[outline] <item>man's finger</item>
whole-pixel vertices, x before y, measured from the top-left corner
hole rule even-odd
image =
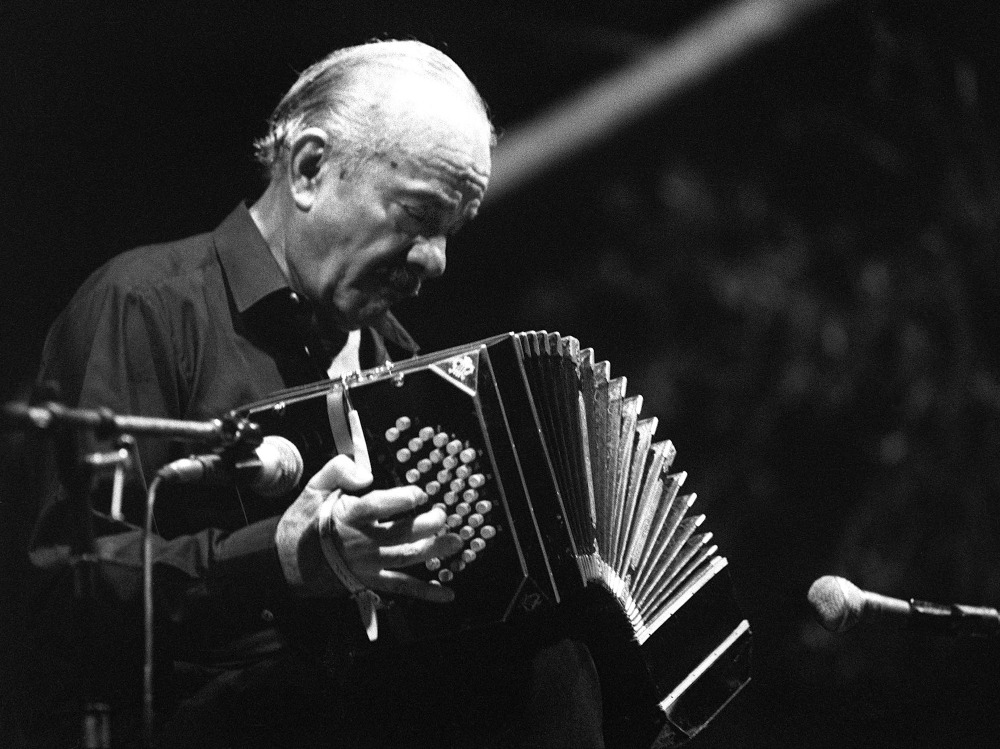
[[[414,485],[370,492],[360,497],[344,497],[337,510],[339,520],[352,525],[363,525],[389,519],[412,510],[426,503],[428,498],[425,492]]]
[[[361,469],[346,455],[337,455],[325,464],[309,481],[306,488],[328,493],[336,489],[352,492],[360,491],[370,485],[373,479],[371,474]]]
[[[432,582],[427,582],[403,573],[390,570],[382,570],[371,584],[373,589],[382,592],[409,597],[435,603],[447,603],[453,601],[455,596],[454,591],[442,585]]]
[[[433,508],[414,517],[410,516],[387,522],[381,522],[368,526],[365,530],[366,535],[381,544],[392,544],[405,543],[436,535],[445,527],[446,515],[445,511],[439,508]]]
[[[460,551],[462,547],[462,540],[454,532],[439,536],[435,536],[397,545],[379,547],[377,551],[377,562],[380,567],[386,569],[400,568],[423,562],[434,557],[445,558],[452,556]]]

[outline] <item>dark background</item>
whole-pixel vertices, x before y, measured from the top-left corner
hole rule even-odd
[[[872,2],[839,2],[658,106],[642,118],[485,208],[480,218],[449,245],[449,275],[400,314],[428,350],[508,330],[546,329],[574,335],[613,365],[679,448],[678,460],[731,567],[738,596],[756,632],[755,680],[692,745],[701,747],[994,746],[1000,738],[997,689],[1000,655],[995,641],[939,639],[871,626],[832,636],[813,623],[804,600],[810,582],[824,573],[842,574],[869,589],[897,596],[1000,606],[1000,362],[998,358],[998,122],[997,11],[993,2]],[[263,186],[249,146],[298,71],[336,47],[375,37],[414,37],[448,50],[479,86],[501,131],[513,129],[653,44],[665,42],[715,4],[704,0],[528,3],[251,2],[81,3],[38,1],[0,8],[3,173],[2,382],[5,398],[18,396],[34,371],[46,328],[83,278],[106,258],[137,244],[180,237],[214,227],[240,199],[254,199]],[[4,671],[22,675],[32,667],[18,630],[17,588],[28,510],[23,492],[7,491],[0,499],[6,586]],[[0,734],[16,747],[18,721],[33,709],[17,679],[3,678]],[[13,454],[19,438],[6,433],[2,445]]]

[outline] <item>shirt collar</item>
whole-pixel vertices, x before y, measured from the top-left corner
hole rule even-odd
[[[218,227],[213,234],[217,254],[227,279],[237,310],[241,315],[262,300],[278,292],[286,295],[292,293],[289,284],[245,205],[241,202]],[[386,312],[382,319],[372,327],[379,333],[412,356],[420,348],[391,312]]]
[[[288,282],[245,205],[241,202],[217,228],[213,234],[217,255],[224,271],[238,312],[243,313],[262,299],[278,291],[291,291]]]

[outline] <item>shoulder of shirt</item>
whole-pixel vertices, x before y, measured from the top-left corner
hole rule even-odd
[[[185,279],[202,276],[206,268],[218,264],[211,231],[179,240],[140,246],[117,255],[106,262],[92,274],[83,288],[114,288],[123,292],[136,292],[153,287],[164,287]]]

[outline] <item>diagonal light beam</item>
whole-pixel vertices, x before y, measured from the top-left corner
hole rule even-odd
[[[513,128],[502,137],[494,152],[492,174],[486,200],[493,203],[509,195],[540,174],[611,134],[760,44],[778,37],[812,12],[831,4],[835,0],[737,0],[710,13],[671,40],[655,47],[631,64],[601,79],[555,106],[532,121]]]

